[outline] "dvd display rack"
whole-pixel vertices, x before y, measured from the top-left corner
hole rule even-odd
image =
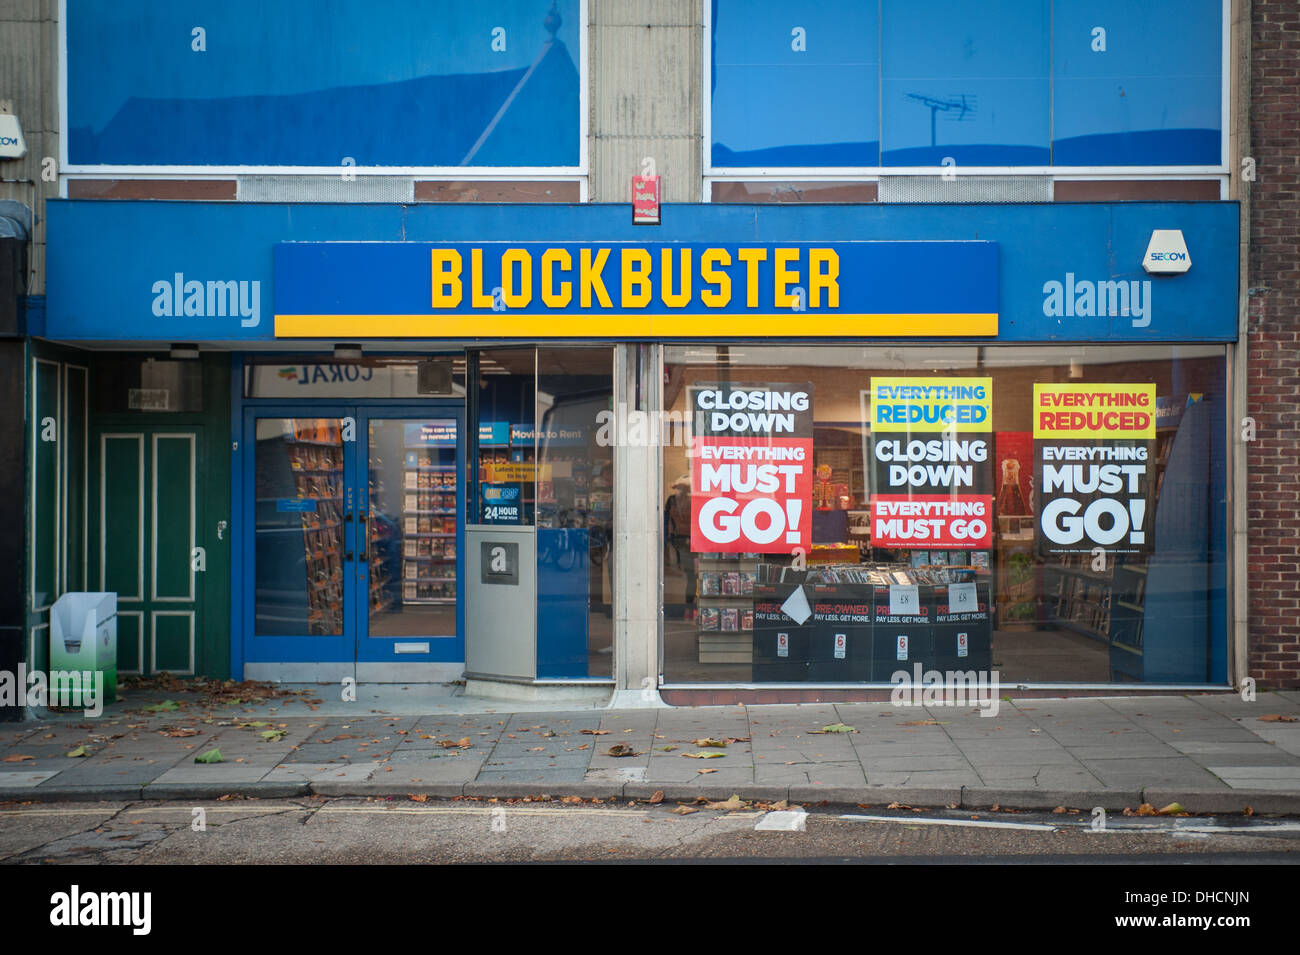
[[[457,478],[455,465],[438,463],[439,449],[406,450],[405,457],[401,538],[402,602],[409,605],[454,603],[457,598]],[[372,513],[372,534],[375,526]]]
[[[341,633],[343,624],[342,567],[339,545],[342,538],[342,518],[343,452],[337,422],[326,419],[292,419],[292,434],[285,436],[285,444],[297,499],[305,502],[300,510],[307,581],[307,626],[309,635],[331,635]]]
[[[752,663],[754,618],[753,597],[759,554],[726,554],[709,552],[697,555],[698,591],[697,608],[698,659],[700,663]]]

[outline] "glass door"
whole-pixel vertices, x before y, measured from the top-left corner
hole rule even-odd
[[[417,409],[348,407],[264,407],[246,410],[244,435],[253,437],[246,476],[244,580],[247,661],[290,664],[394,663],[393,678],[403,679],[400,664],[415,662],[460,662],[464,659],[460,577],[464,458],[461,443],[463,408],[430,403]]]
[[[352,658],[347,629],[352,542],[350,533],[351,499],[348,476],[352,466],[352,444],[344,440],[347,415],[315,409],[300,415],[249,412],[244,433],[252,435],[252,487],[245,513],[250,516],[245,593],[251,616],[248,645],[250,660],[270,662],[344,662]]]
[[[461,533],[464,490],[462,481],[461,414],[411,415],[374,410],[364,416],[365,447],[360,451],[366,479],[357,501],[359,546],[357,579],[368,598],[358,614],[358,661],[390,661],[420,659],[443,661],[459,647],[461,630]]]

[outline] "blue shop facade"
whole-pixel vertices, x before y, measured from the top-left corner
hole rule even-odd
[[[1238,210],[1234,202],[664,206],[661,226],[634,227],[627,206],[139,202],[49,201],[45,314],[32,316],[28,398],[32,601],[27,659],[43,665],[44,611],[61,591],[107,589],[118,593],[120,670],[301,682],[342,680],[621,690],[625,655],[658,655],[657,686],[886,687],[897,670],[997,669],[1004,683],[1067,687],[1224,687],[1232,681],[1229,477],[1233,458],[1231,353],[1237,339]],[[631,613],[648,585],[654,616]],[[61,440],[41,442],[40,424],[52,418]]]

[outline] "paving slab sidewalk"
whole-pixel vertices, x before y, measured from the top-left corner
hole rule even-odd
[[[876,806],[889,805],[1088,809],[1099,805],[1111,810],[1179,801],[1190,811],[1300,815],[1300,693],[1263,693],[1250,703],[1231,693],[1001,701],[996,715],[972,706],[902,706],[880,703],[777,705],[651,709],[551,708],[512,712],[509,706],[464,698],[431,697],[430,712],[421,714],[409,691],[388,709],[392,696],[373,689],[355,709],[309,707],[292,697],[220,708],[176,693],[177,710],[149,713],[140,694],[106,708],[97,720],[74,715],[0,726],[0,800],[215,798],[227,794],[262,797],[308,794],[394,796],[647,798],[660,791],[666,799],[726,797]],[[217,748],[224,761],[196,764],[195,756]]]

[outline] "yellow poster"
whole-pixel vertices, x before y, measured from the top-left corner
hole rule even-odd
[[[1156,385],[1152,383],[1142,384],[1047,384],[1035,383],[1034,388],[1034,439],[1039,440],[1149,440],[1155,438]]]
[[[871,432],[933,432],[950,429],[961,432],[992,432],[992,381],[991,377],[947,378],[894,377],[872,377],[870,388],[870,428]]]

